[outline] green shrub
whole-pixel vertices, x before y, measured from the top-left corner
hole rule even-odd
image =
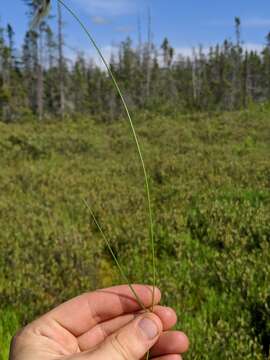
[[[209,117],[205,114],[161,116],[149,113],[137,114],[136,125],[142,144],[151,179],[155,220],[159,284],[163,292],[163,302],[176,308],[179,316],[179,327],[187,332],[191,339],[191,349],[186,359],[265,359],[269,358],[270,232],[269,150],[270,134],[269,110],[218,114]],[[60,302],[85,291],[117,283],[121,280],[104,244],[83,203],[86,198],[97,216],[132,281],[152,282],[150,245],[148,240],[147,213],[143,180],[139,162],[126,122],[122,121],[104,125],[89,119],[77,119],[61,122],[36,124],[30,121],[22,124],[0,124],[0,290],[1,324],[5,322],[7,308],[12,304],[18,311],[17,315],[22,325]],[[5,341],[0,335],[0,345],[5,348],[19,322],[11,321],[13,325]]]

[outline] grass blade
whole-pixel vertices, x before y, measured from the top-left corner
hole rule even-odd
[[[99,55],[109,74],[116,90],[120,98],[126,113],[130,126],[132,134],[134,139],[141,164],[144,176],[148,207],[149,221],[149,231],[151,246],[152,258],[153,278],[152,307],[153,309],[154,304],[156,280],[156,265],[155,252],[154,233],[154,229],[152,209],[149,182],[144,160],[142,154],[141,147],[133,123],[126,101],[113,73],[112,72],[99,47],[84,24],[72,9],[61,0],[57,0],[73,17],[79,24],[87,36]],[[110,243],[103,230],[96,218],[92,210],[86,201],[84,202],[87,207],[109,250],[122,276],[128,284],[131,290],[141,307],[145,309],[144,305],[139,298],[126,276],[111,247]],[[51,0],[43,0],[31,24],[31,29],[35,28],[49,12]],[[149,353],[148,351],[146,359],[149,359]]]
[[[153,277],[152,306],[153,309],[154,304],[156,280],[156,274],[154,234],[154,228],[152,210],[149,181],[140,145],[133,123],[127,104],[115,77],[97,44],[86,27],[74,11],[67,6],[62,0],[57,0],[73,17],[79,24],[87,36],[98,53],[110,76],[116,90],[121,100],[125,110],[136,146],[143,172],[145,182],[145,186],[147,198],[149,219],[149,232],[150,236],[152,257]],[[89,211],[106,244],[116,264],[121,275],[126,282],[142,309],[146,308],[136,293],[127,277],[126,276],[117,258],[114,253],[109,240],[101,227],[88,203],[85,200],[85,204]],[[51,5],[51,0],[43,0],[43,1],[34,18],[31,25],[31,29],[35,28],[48,13]],[[146,356],[146,360],[149,360],[149,351]]]
[[[108,238],[104,232],[93,211],[86,200],[84,200],[84,202],[86,207],[89,211],[91,215],[96,226],[101,234],[112,257],[123,279],[125,280],[134,296],[139,304],[143,310],[147,310],[145,306],[142,302],[131,284],[117,258],[111,246],[110,242]]]
[[[152,258],[153,280],[152,303],[152,308],[154,305],[155,292],[156,280],[156,265],[155,252],[154,233],[154,229],[152,209],[149,183],[144,160],[142,154],[141,147],[133,123],[126,101],[114,75],[111,70],[108,64],[96,42],[84,24],[72,9],[71,9],[61,0],[57,0],[76,20],[84,31],[99,55],[110,76],[116,90],[121,100],[125,110],[130,126],[137,150],[141,164],[143,172],[145,182],[145,186],[147,198],[149,218],[149,229],[151,246]]]

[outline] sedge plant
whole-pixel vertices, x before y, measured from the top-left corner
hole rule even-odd
[[[132,119],[127,103],[124,96],[112,71],[95,40],[80,18],[63,0],[55,0],[65,8],[78,23],[96,50],[104,65],[110,77],[114,87],[121,100],[123,106],[129,123],[131,133],[135,143],[144,178],[145,187],[147,202],[149,222],[149,233],[152,257],[153,284],[152,297],[152,310],[154,305],[156,278],[156,261],[155,252],[154,231],[154,227],[149,180],[140,144]],[[85,205],[89,212],[96,226],[105,242],[108,249],[119,271],[122,278],[128,285],[135,298],[143,310],[147,310],[137,294],[131,283],[125,273],[112,248],[108,237],[103,230],[88,202],[84,200]],[[31,24],[31,29],[36,28],[40,23],[44,17],[48,15],[51,5],[51,0],[42,0],[42,1],[36,12]],[[146,358],[149,359],[149,351]]]

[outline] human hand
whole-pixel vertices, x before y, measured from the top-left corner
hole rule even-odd
[[[155,304],[153,312],[141,312],[138,304],[127,285],[123,285],[84,294],[61,305],[25,327],[14,337],[11,347],[10,360],[136,360],[144,359],[147,352],[151,348],[150,358],[158,360],[180,360],[181,354],[188,350],[188,340],[185,334],[177,331],[169,331],[176,323],[176,313],[171,309],[157,305],[161,296],[159,289],[155,290]],[[134,285],[134,289],[147,308],[152,306],[152,291],[151,287],[140,285]]]

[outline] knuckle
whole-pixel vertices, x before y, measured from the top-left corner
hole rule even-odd
[[[23,329],[18,330],[16,334],[12,337],[10,345],[10,350],[13,351],[14,351],[14,349],[19,347],[22,342],[23,336],[24,338],[25,328],[21,328]]]
[[[25,331],[25,328],[21,328],[23,329],[18,330],[14,336],[13,336],[12,340],[12,344],[14,344],[18,342],[19,342],[23,335]]]
[[[19,329],[13,337],[11,341],[11,344],[14,345],[18,345],[24,342],[25,342],[26,339],[30,337],[32,333],[32,329],[30,325],[28,325],[24,327],[20,329]]]
[[[119,359],[124,360],[137,360],[133,353],[133,352],[127,345],[122,343],[122,342],[119,338],[119,333],[118,335],[114,335],[110,337],[110,342],[115,351],[118,356],[120,356]]]

